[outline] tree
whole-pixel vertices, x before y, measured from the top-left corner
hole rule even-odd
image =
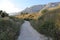
[[[8,13],[4,12],[3,12],[5,15],[5,17],[9,16]]]
[[[45,13],[49,10],[45,9],[40,12]]]
[[[0,13],[1,17],[5,17],[9,16],[8,13],[7,13],[4,11],[0,10]]]
[[[1,14],[1,13],[4,11],[0,10],[0,16]]]
[[[1,17],[5,17],[5,14],[3,13],[2,12]]]

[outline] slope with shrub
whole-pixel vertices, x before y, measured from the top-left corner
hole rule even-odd
[[[55,40],[60,40],[60,7],[52,10],[46,9],[49,11],[44,10],[46,11],[42,10],[41,13],[44,15],[42,15],[36,20],[31,20],[30,22],[33,27],[34,28],[40,33],[46,35],[48,37],[54,38],[52,39]]]

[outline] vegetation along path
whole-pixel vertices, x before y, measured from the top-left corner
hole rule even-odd
[[[20,34],[18,38],[18,40],[48,40],[48,38],[43,35],[39,34],[31,25],[28,21],[25,21],[22,26],[21,29]]]

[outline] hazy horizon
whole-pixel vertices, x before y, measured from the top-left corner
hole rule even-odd
[[[48,1],[44,0],[0,0],[0,10],[3,10],[9,13],[17,12],[21,11],[27,7],[29,7],[35,5],[45,4],[53,2],[60,2],[60,0],[46,0]]]

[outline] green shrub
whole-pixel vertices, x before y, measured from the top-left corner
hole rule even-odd
[[[7,19],[9,20],[0,19],[0,40],[17,40],[17,38],[19,34],[20,28],[23,22],[23,20],[17,19],[13,17],[11,18]],[[13,20],[13,18],[14,18],[14,19]],[[18,21],[19,20],[21,21]]]
[[[0,10],[0,13],[1,17],[8,17],[9,16],[8,13],[4,12],[5,11]]]

